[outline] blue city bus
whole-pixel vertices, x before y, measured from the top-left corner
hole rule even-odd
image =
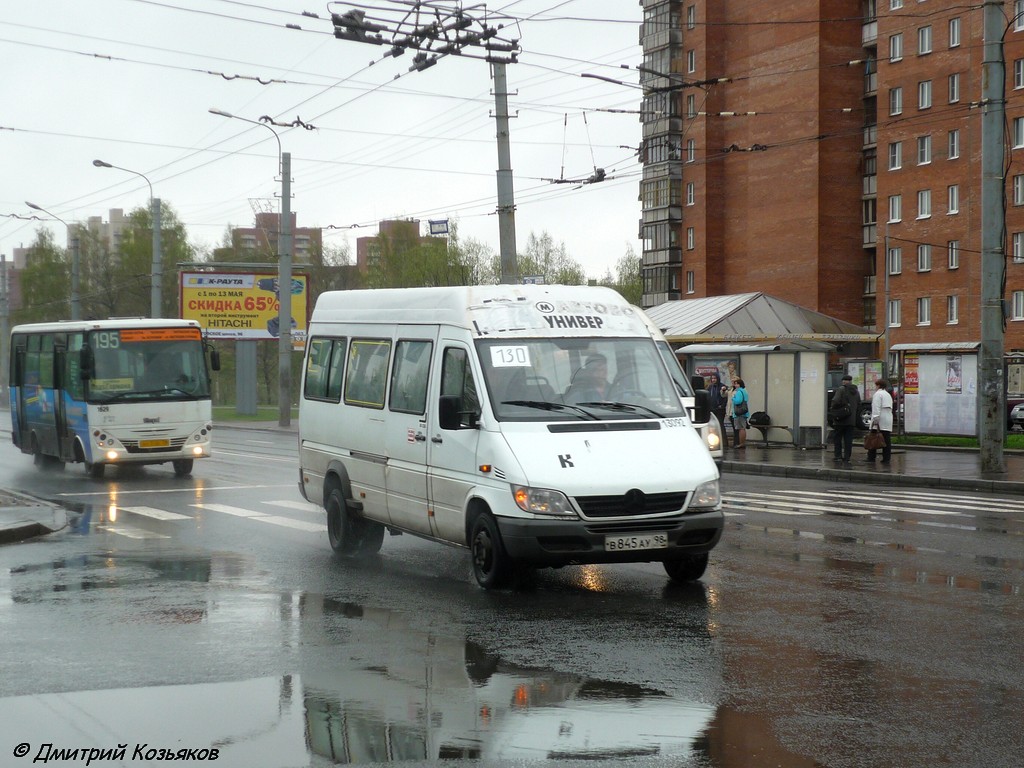
[[[24,453],[32,455],[37,466],[63,467],[66,462],[84,463],[87,474],[100,479],[107,465],[171,463],[176,476],[190,475],[194,459],[210,456],[212,423],[210,369],[220,369],[217,354],[211,351],[209,368],[200,324],[190,320],[134,318],[26,324],[14,327],[11,333],[10,400],[13,443]]]

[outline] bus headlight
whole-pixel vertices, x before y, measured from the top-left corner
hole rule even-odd
[[[721,500],[720,496],[719,481],[717,479],[703,483],[698,486],[693,493],[691,503],[689,507],[690,510],[699,509],[711,509],[719,507]]]
[[[723,444],[721,426],[716,416],[712,415],[708,425],[708,431],[705,439],[709,450],[714,451],[720,450]]]
[[[576,513],[568,499],[564,494],[557,490],[535,488],[513,485],[511,489],[516,503],[519,508],[528,513],[546,515],[575,516]]]

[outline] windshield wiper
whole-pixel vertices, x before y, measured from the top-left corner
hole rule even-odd
[[[644,405],[626,403],[609,401],[595,401],[591,402],[582,402],[577,405],[589,407],[597,407],[615,411],[630,411],[634,412],[639,409],[648,413],[657,418],[665,418],[664,415]]]
[[[567,409],[575,411],[592,420],[599,420],[597,416],[582,408],[575,405],[533,400],[511,400],[507,401],[502,401],[501,404],[507,404],[516,406],[529,407],[551,411],[565,410]]]
[[[187,397],[195,396],[178,387],[171,387],[166,389],[136,390],[116,393],[107,398],[105,402],[112,402],[135,397],[146,397],[158,395],[172,395],[176,396],[183,395]]]

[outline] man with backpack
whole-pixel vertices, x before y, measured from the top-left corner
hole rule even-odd
[[[828,420],[834,431],[834,461],[849,464],[851,460],[856,421],[860,403],[860,395],[857,387],[853,385],[851,375],[847,374],[842,377],[842,384],[834,393],[828,412]]]

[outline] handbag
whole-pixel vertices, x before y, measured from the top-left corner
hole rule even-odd
[[[885,439],[882,433],[876,429],[871,429],[864,439],[864,448],[870,451],[882,449],[885,447]]]

